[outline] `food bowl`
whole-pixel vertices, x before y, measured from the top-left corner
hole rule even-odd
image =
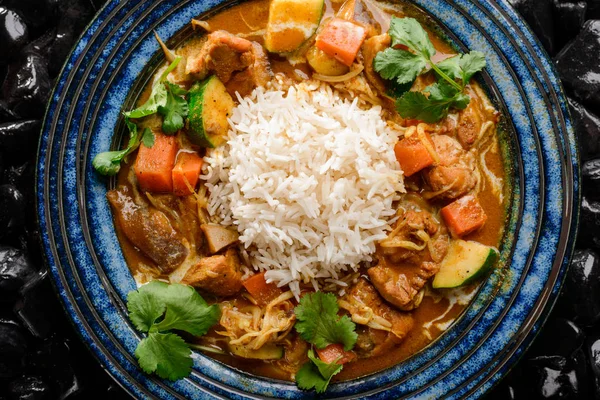
[[[573,246],[578,214],[579,188],[579,161],[566,103],[552,64],[533,36],[506,1],[478,0],[417,0],[412,2],[429,14],[456,48],[485,52],[489,64],[481,79],[497,107],[506,118],[502,145],[511,152],[508,162],[513,191],[501,253],[507,268],[497,269],[479,289],[470,306],[440,338],[402,363],[372,375],[331,385],[326,394],[330,398],[395,398],[402,397],[457,398],[479,397],[502,377],[532,341],[558,294]],[[135,397],[180,398],[310,398],[317,394],[299,390],[293,383],[259,377],[231,368],[200,353],[193,353],[194,369],[190,377],[173,383],[141,372],[133,353],[141,337],[127,317],[125,301],[128,292],[136,288],[117,239],[106,192],[114,183],[94,173],[91,162],[95,155],[121,143],[119,117],[123,106],[129,109],[150,78],[152,70],[163,59],[153,35],[154,30],[174,46],[191,35],[190,18],[213,13],[237,3],[228,1],[111,1],[101,10],[75,47],[60,76],[49,107],[40,144],[37,174],[37,207],[46,256],[59,295],[78,331],[106,370]]]

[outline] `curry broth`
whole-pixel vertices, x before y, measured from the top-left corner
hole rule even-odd
[[[427,294],[418,308],[411,312],[415,319],[415,326],[404,340],[391,351],[386,354],[359,360],[345,365],[342,372],[333,378],[337,381],[352,379],[379,371],[397,364],[421,350],[441,335],[446,327],[459,317],[465,308],[465,304],[452,303],[448,298]],[[235,34],[241,34],[252,40],[263,43],[262,33],[265,29],[268,16],[269,0],[252,0],[229,8],[207,20],[212,29],[223,29]],[[510,199],[505,198],[502,202],[492,191],[489,184],[485,189],[479,193],[478,198],[488,217],[487,221],[482,229],[466,237],[465,240],[474,240],[490,246],[499,247],[506,221],[506,208]],[[206,353],[211,357],[247,372],[272,378],[290,380],[290,375],[276,367],[274,363],[239,358],[227,355]],[[128,241],[118,224],[116,224],[118,237],[127,263],[132,273],[141,284],[145,281],[143,272],[153,265],[153,262]],[[494,148],[485,155],[486,166],[497,176],[504,180],[505,186],[509,183],[505,178],[505,169],[497,135],[493,135]],[[274,73],[280,72],[290,75],[297,74],[296,69],[309,76],[310,72],[307,64],[292,64],[282,57],[269,56]],[[449,44],[429,30],[430,38],[438,52],[437,57],[443,58],[456,53]],[[136,152],[130,156],[130,162],[124,165],[116,180],[118,185],[131,186],[128,178]],[[342,4],[326,1],[326,15],[333,15]],[[398,16],[404,16],[402,6],[386,5],[386,12],[392,12]],[[473,295],[479,284],[473,284],[461,290],[467,295]],[[187,42],[187,46],[195,46],[202,41],[193,37]],[[140,97],[140,104],[146,99],[150,89],[149,86]],[[213,328],[208,335],[218,337]],[[445,203],[440,203],[435,207],[438,211]],[[168,281],[168,276],[159,277]]]

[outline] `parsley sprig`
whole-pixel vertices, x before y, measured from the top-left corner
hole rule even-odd
[[[135,355],[141,368],[147,373],[155,373],[163,379],[178,380],[189,375],[193,364],[189,345],[177,334],[171,331],[184,331],[196,336],[202,336],[214,325],[220,320],[220,310],[218,305],[208,305],[192,287],[179,284],[169,284],[158,281],[153,281],[129,293],[127,305],[130,319],[139,331],[149,334],[138,345],[135,351]]]
[[[138,148],[141,142],[147,147],[151,147],[154,143],[154,134],[148,127],[140,133],[137,126],[132,120],[146,117],[158,113],[163,117],[162,131],[167,134],[174,134],[184,126],[184,120],[188,114],[188,105],[184,96],[188,93],[177,85],[171,83],[166,80],[168,74],[174,70],[182,59],[178,56],[166,69],[154,84],[149,97],[147,101],[136,109],[123,113],[129,132],[129,141],[127,147],[123,150],[103,152],[99,154],[93,159],[92,164],[96,171],[102,175],[113,176],[119,172],[121,163],[126,157]]]
[[[339,307],[335,295],[329,293],[317,292],[304,295],[295,309],[296,320],[295,329],[302,338],[319,349],[324,348],[329,345],[338,343],[343,345],[346,351],[351,350],[356,343],[358,337],[355,331],[355,325],[348,316],[338,316]],[[325,363],[315,356],[311,348],[307,353],[310,361],[304,364],[296,375],[296,381],[299,388],[308,390],[314,388],[319,394],[325,391],[332,377],[343,369],[343,365],[337,364],[337,360],[331,363]]]
[[[382,78],[392,81],[395,87],[403,87],[408,89],[419,75],[433,70],[436,75],[436,82],[426,88],[422,92],[406,91],[396,100],[396,107],[400,115],[404,118],[421,120],[430,123],[436,122],[447,116],[450,108],[461,110],[467,107],[471,98],[463,92],[473,75],[483,69],[486,64],[484,54],[476,51],[452,57],[435,64],[432,59],[436,51],[426,32],[416,19],[410,18],[402,18],[392,17],[390,28],[388,32],[392,40],[392,47],[378,53],[374,60],[374,68]],[[409,50],[393,48],[400,45],[405,47]]]

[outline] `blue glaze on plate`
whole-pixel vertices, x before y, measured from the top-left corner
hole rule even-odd
[[[454,325],[435,342],[405,362],[374,375],[330,386],[327,397],[399,398],[477,398],[501,378],[529,344],[545,318],[557,294],[572,250],[579,205],[579,166],[572,126],[567,117],[567,107],[553,66],[529,30],[505,1],[479,0],[418,0],[413,2],[430,14],[445,30],[458,47],[485,52],[488,63],[486,81],[492,96],[509,119],[508,148],[513,148],[513,193],[507,233],[501,254],[509,261],[510,274],[496,273],[482,286],[473,302]],[[105,194],[111,183],[94,173],[90,162],[96,154],[117,146],[121,106],[129,107],[150,75],[143,70],[148,63],[155,65],[160,61],[152,30],[164,38],[184,39],[190,19],[224,5],[224,1],[112,1],[103,8],[79,41],[60,76],[48,110],[40,145],[37,175],[38,214],[47,258],[58,292],[74,324],[104,367],[123,387],[136,397],[177,398],[313,398],[315,393],[299,391],[292,383],[255,377],[233,369],[196,352],[194,356],[194,373],[187,379],[172,383],[140,372],[133,353],[141,337],[128,320],[124,306],[127,292],[135,288],[115,234],[111,213]]]

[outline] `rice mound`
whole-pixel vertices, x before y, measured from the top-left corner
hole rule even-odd
[[[404,191],[403,175],[393,151],[398,136],[383,120],[381,107],[359,108],[357,98],[351,101],[325,84],[307,81],[284,90],[257,88],[249,97],[241,98],[230,119],[229,139],[226,145],[209,151],[206,157],[203,178],[209,191],[208,211],[212,219],[224,225],[237,227],[248,261],[255,270],[266,270],[266,280],[288,287],[298,296],[301,282],[311,282],[316,289],[328,283],[346,286],[343,277],[350,271],[357,271],[361,262],[371,262],[378,241],[386,237],[395,214],[392,204]]]

